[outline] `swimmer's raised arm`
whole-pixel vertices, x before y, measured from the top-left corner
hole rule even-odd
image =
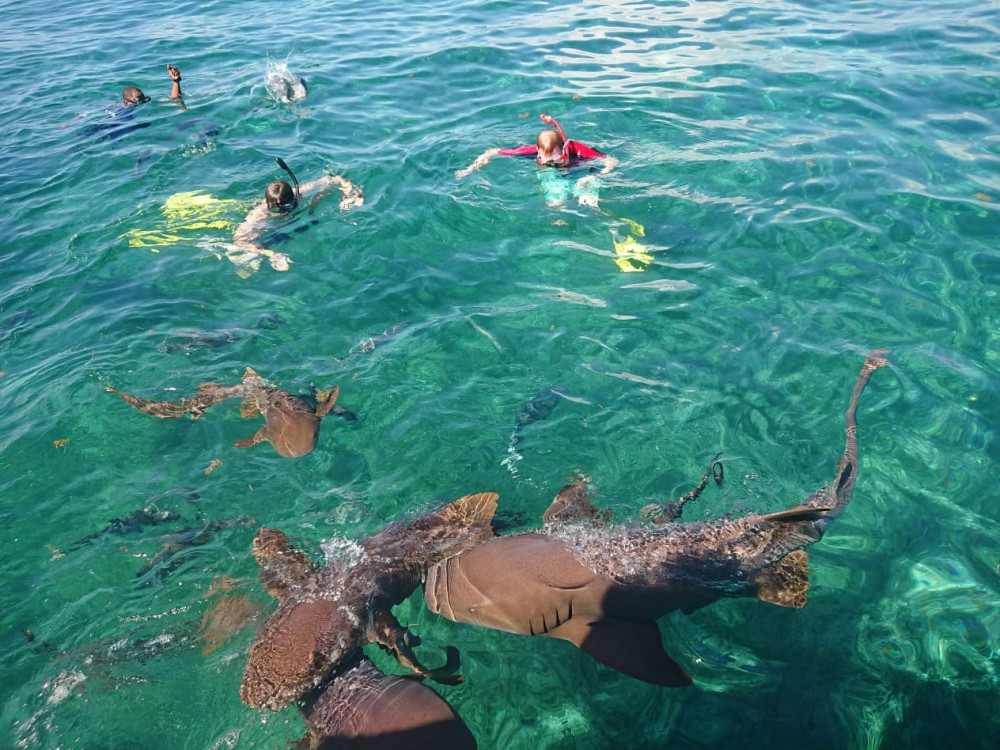
[[[182,97],[180,82],[181,82],[181,74],[178,68],[169,64],[166,67],[168,73],[172,81],[172,85],[170,98],[174,99],[178,99]]]
[[[484,152],[474,160],[470,166],[456,171],[455,176],[458,180],[468,176],[485,165],[502,150],[498,148],[491,148]]]
[[[363,205],[364,197],[362,189],[354,184],[348,179],[338,175],[326,175],[318,179],[300,186],[301,193],[305,193],[315,190],[319,191],[310,202],[311,206],[327,193],[332,187],[338,186],[342,193],[342,198],[339,205],[341,210],[348,210]]]

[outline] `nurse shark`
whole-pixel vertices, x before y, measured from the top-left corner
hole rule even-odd
[[[276,529],[262,528],[254,541],[254,556],[262,564],[261,579],[266,589],[281,602],[269,619],[251,647],[240,690],[242,701],[252,707],[275,710],[306,696],[357,662],[365,643],[376,642],[417,674],[454,685],[463,679],[455,673],[459,666],[457,651],[449,648],[447,664],[434,670],[423,667],[411,650],[419,641],[397,621],[390,608],[408,598],[423,581],[428,566],[475,546],[493,536],[492,521],[497,505],[497,493],[480,493],[463,497],[434,512],[395,522],[359,542],[350,556],[330,560],[324,567],[315,566],[289,544],[286,536]]]
[[[860,370],[845,417],[846,447],[838,463],[835,477],[796,506],[780,512],[702,522],[671,522],[652,528],[635,525],[604,526],[581,481],[563,488],[544,517],[546,523],[541,530],[498,537],[430,567],[425,585],[425,601],[431,610],[452,620],[525,635],[542,635],[570,641],[602,663],[638,679],[667,687],[689,686],[693,680],[664,650],[656,620],[674,609],[687,613],[725,597],[752,597],[784,607],[804,607],[809,583],[807,546],[819,540],[829,524],[844,510],[851,498],[858,474],[858,452],[855,415],[858,401],[873,372],[887,363],[884,349],[871,352]],[[714,458],[699,487],[679,503],[666,504],[660,517],[676,518],[684,501],[694,499],[712,475],[721,480],[721,470]]]
[[[317,443],[320,420],[334,409],[340,387],[335,386],[320,397],[315,407],[305,400],[273,386],[248,366],[240,383],[232,386],[203,382],[194,397],[170,401],[154,401],[128,394],[111,387],[107,390],[118,394],[124,401],[140,411],[160,418],[173,419],[189,414],[193,420],[200,418],[210,406],[232,398],[242,398],[241,413],[243,417],[263,416],[265,423],[254,435],[234,443],[237,448],[251,447],[262,442],[270,442],[280,456],[291,458],[301,457],[313,451]]]

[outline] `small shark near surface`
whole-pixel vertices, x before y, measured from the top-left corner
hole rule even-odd
[[[849,503],[859,473],[855,414],[859,399],[873,372],[887,363],[882,349],[868,355],[858,377],[846,415],[846,444],[835,478],[790,509],[774,513],[704,522],[673,522],[652,529],[637,525],[602,526],[581,481],[563,488],[546,514],[546,525],[539,531],[497,537],[430,568],[424,587],[428,608],[452,620],[525,635],[545,635],[570,641],[602,663],[638,679],[663,686],[679,687],[691,684],[691,677],[664,651],[656,619],[675,609],[687,613],[725,597],[753,597],[785,607],[804,607],[809,584],[807,546],[819,540],[827,527]],[[704,487],[710,474],[719,475],[714,458],[699,487]],[[694,500],[701,488],[686,497]]]
[[[120,535],[138,532],[147,526],[152,526],[179,519],[181,515],[175,510],[160,510],[154,503],[144,508],[131,512],[123,518],[113,518],[104,529],[86,536],[74,542],[68,547],[58,550],[61,555],[77,550],[83,546],[92,544],[94,540],[110,535]]]
[[[183,551],[209,543],[221,531],[254,524],[254,518],[240,514],[233,518],[210,522],[200,526],[186,528],[165,536],[163,548],[136,573],[135,578],[144,580],[145,586],[154,583],[154,577],[147,578],[147,574],[155,570],[155,579],[162,579],[174,570],[182,561],[174,559]]]
[[[232,398],[242,398],[241,415],[245,417],[263,416],[265,423],[253,436],[233,443],[236,448],[250,447],[263,442],[270,442],[280,456],[291,458],[301,457],[313,451],[317,443],[320,420],[334,409],[340,387],[336,386],[321,396],[315,408],[305,400],[273,386],[248,366],[240,384],[232,386],[209,383],[202,383],[196,396],[172,401],[153,401],[128,394],[111,387],[106,389],[115,393],[136,409],[160,418],[173,419],[189,414],[193,420],[200,418],[210,406]],[[341,410],[350,419],[354,414]]]
[[[250,707],[278,710],[318,689],[357,660],[365,643],[376,642],[417,674],[451,684],[459,683],[457,651],[449,648],[447,664],[432,671],[422,666],[411,650],[419,641],[397,621],[390,608],[406,599],[420,585],[429,566],[493,537],[492,520],[497,506],[497,493],[479,493],[459,499],[434,512],[394,523],[357,543],[354,555],[330,560],[323,568],[313,565],[301,552],[292,548],[283,532],[262,527],[254,541],[254,556],[262,565],[261,580],[266,589],[280,601],[278,608],[265,624],[251,648],[240,688],[241,700]]]
[[[181,352],[186,353],[203,348],[218,348],[237,341],[245,334],[257,335],[257,331],[274,330],[281,324],[281,320],[273,313],[268,313],[260,316],[254,330],[238,328],[230,328],[214,330],[180,330],[166,336],[157,348],[160,352],[170,354]]]
[[[352,347],[344,358],[333,358],[340,364],[346,366],[359,356],[368,354],[396,339],[400,333],[412,325],[411,321],[403,321],[394,325],[380,333],[367,336],[361,339]]]
[[[508,451],[509,456],[501,462],[516,478],[518,474],[516,463],[523,457],[518,450],[518,446],[522,441],[525,428],[535,422],[545,420],[549,417],[567,390],[561,387],[547,387],[531,397],[518,414],[515,426],[511,436]]]

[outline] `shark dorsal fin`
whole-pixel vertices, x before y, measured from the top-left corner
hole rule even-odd
[[[492,492],[485,492],[465,496],[454,501],[440,510],[437,515],[455,520],[460,520],[469,526],[484,525],[488,526],[492,520],[497,508],[498,493]]]
[[[561,523],[570,523],[593,519],[599,522],[604,522],[610,514],[609,510],[603,513],[592,503],[584,482],[581,480],[562,487],[542,517],[544,524]]]

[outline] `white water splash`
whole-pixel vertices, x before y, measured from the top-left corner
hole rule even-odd
[[[305,81],[299,76],[294,74],[289,70],[287,60],[280,63],[268,57],[265,73],[265,87],[270,97],[280,103],[287,104],[305,99],[307,95],[307,89]]]

